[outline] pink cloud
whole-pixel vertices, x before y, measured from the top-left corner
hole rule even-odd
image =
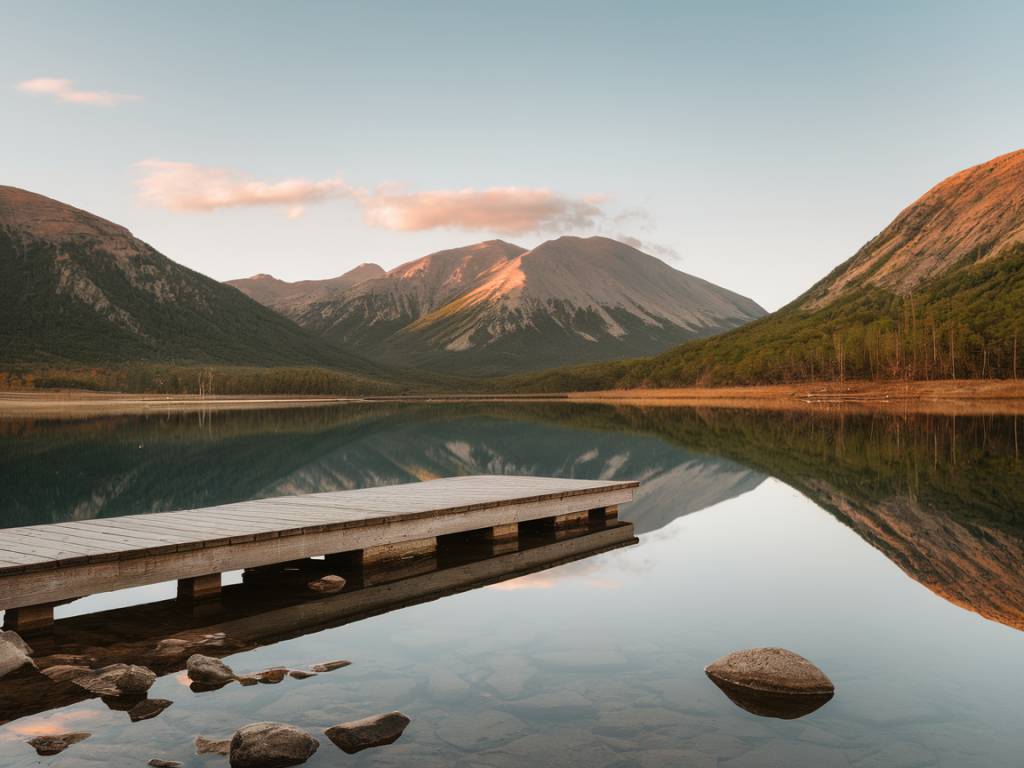
[[[565,197],[543,188],[502,187],[479,190],[467,189],[452,191],[444,190],[413,193],[381,192],[357,197],[364,208],[367,222],[373,226],[402,231],[423,230],[447,227],[465,230],[483,230],[509,234],[518,234],[531,231],[567,228],[575,229],[590,227],[603,213],[597,204],[602,200],[594,197],[579,199]]]
[[[99,106],[115,106],[126,101],[136,101],[142,97],[135,95],[101,91],[87,91],[75,89],[72,80],[53,78],[37,78],[24,81],[18,84],[17,89],[23,92],[53,96],[62,101],[72,103]]]
[[[337,198],[350,199],[362,207],[368,224],[390,230],[409,231],[448,228],[515,234],[541,230],[575,230],[592,227],[595,221],[604,217],[602,196],[572,198],[559,195],[546,188],[498,187],[485,189],[441,190],[409,193],[394,187],[383,186],[372,192],[352,187],[339,178],[312,181],[297,179],[274,182],[259,181],[229,169],[153,159],[136,164],[143,174],[138,183],[140,197],[146,203],[174,211],[206,212],[229,207],[282,205],[288,217],[294,219],[303,215],[305,205]]]
[[[247,206],[286,206],[286,216],[295,220],[303,214],[305,205],[352,194],[351,189],[340,179],[313,181],[294,179],[270,183],[251,179],[241,174],[222,168],[205,167],[189,163],[173,162],[154,159],[137,163],[144,173],[138,184],[141,199],[148,204],[176,211],[207,212],[221,208]]]

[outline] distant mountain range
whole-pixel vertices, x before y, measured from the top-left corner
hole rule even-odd
[[[601,237],[559,237],[529,251],[498,239],[431,254],[386,272],[370,263],[331,280],[288,283],[263,275],[228,283],[306,328],[361,355],[393,364],[409,364],[452,373],[476,375],[508,373],[570,363],[633,357],[663,351],[683,341],[722,333],[766,314],[754,301],[675,269],[656,258],[615,240]]]
[[[264,274],[224,285],[173,262],[121,226],[58,201],[14,187],[0,186],[0,358],[5,366],[150,364],[325,368],[379,380],[442,382],[437,372],[475,376],[531,370],[565,363],[632,357],[662,351],[686,339],[703,337],[732,328],[765,314],[755,302],[682,272],[629,246],[606,238],[561,237],[530,251],[502,241],[491,241],[429,255],[389,271],[368,263],[334,279],[287,283]]]
[[[5,364],[117,364],[141,362],[266,366],[323,366],[365,375],[378,375],[379,368],[320,339],[234,289],[173,262],[122,227],[84,211],[37,194],[9,186],[0,186],[0,359]]]
[[[689,343],[653,358],[552,372],[528,380],[500,385],[544,390],[598,389],[619,387],[773,383],[800,380],[858,378],[899,378],[916,379],[986,377],[1015,378],[1024,373],[1024,204],[1024,150],[1019,150],[957,173],[931,189],[849,259],[789,305],[767,317],[711,339]]]

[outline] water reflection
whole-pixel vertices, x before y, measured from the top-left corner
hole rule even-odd
[[[375,404],[329,408],[225,413],[130,416],[69,422],[18,420],[0,421],[0,525],[10,526],[209,506],[260,497],[364,487],[461,474],[495,473],[642,480],[641,492],[625,514],[641,534],[657,530],[679,517],[751,491],[772,475],[804,493],[937,595],[993,620],[1024,630],[1024,484],[1017,417],[809,413],[527,404],[409,406]]]
[[[457,536],[447,537],[435,554],[365,567],[329,565],[319,558],[246,571],[241,583],[226,586],[217,598],[199,601],[167,600],[65,618],[45,630],[25,634],[32,646],[38,670],[28,667],[0,679],[0,724],[88,699],[91,694],[73,681],[75,671],[118,663],[142,665],[163,676],[183,670],[188,657],[197,652],[218,658],[328,629],[461,592],[524,577],[637,543],[633,526],[627,522],[592,520],[581,527],[549,531],[524,531],[516,541],[491,543]],[[133,722],[158,716],[171,702],[142,696],[102,696],[103,703],[111,710],[126,712]],[[306,583],[327,573],[342,574],[348,583],[340,594],[319,597],[305,588]],[[192,684],[192,691],[213,691],[224,686]]]

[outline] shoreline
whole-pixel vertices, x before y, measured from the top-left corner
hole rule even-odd
[[[445,393],[399,396],[218,395],[214,396],[116,393],[81,390],[0,390],[0,418],[84,418],[108,415],[127,415],[306,407],[363,403],[431,403],[512,402],[576,403],[658,407],[737,408],[767,410],[840,410],[852,412],[887,411],[946,414],[1024,414],[1024,381],[1000,380],[948,380],[944,381],[881,382],[860,381],[741,386],[586,391],[562,393],[512,394]]]

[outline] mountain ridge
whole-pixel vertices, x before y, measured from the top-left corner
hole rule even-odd
[[[680,271],[632,247],[609,238],[562,236],[529,250],[498,239],[433,253],[403,264],[374,279],[364,281],[333,298],[275,307],[300,324],[351,349],[386,362],[404,361],[452,373],[495,374],[567,362],[629,357],[666,349],[679,341],[718,333],[764,315],[764,310],[750,299]]]
[[[363,374],[376,372],[376,365],[327,344],[234,289],[176,263],[121,226],[86,211],[33,192],[10,186],[0,186],[0,356],[6,364],[94,364],[157,363],[277,366],[321,366]]]

